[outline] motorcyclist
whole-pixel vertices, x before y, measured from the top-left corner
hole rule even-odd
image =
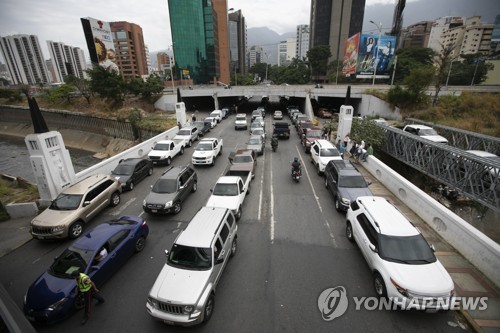
[[[298,159],[298,157],[294,157],[294,159],[292,163],[291,162],[292,170],[292,174],[295,171],[299,171],[297,172],[301,173],[301,164]]]
[[[278,139],[276,135],[273,135],[271,141],[271,145],[275,150],[278,146]]]

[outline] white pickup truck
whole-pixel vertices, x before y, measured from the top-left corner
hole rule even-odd
[[[213,189],[211,189],[212,194],[209,198],[205,206],[210,207],[221,207],[231,209],[237,221],[242,217],[242,206],[246,195],[250,193],[251,172],[247,171],[236,171],[228,170],[225,175],[218,179]]]
[[[211,166],[215,165],[215,161],[218,155],[222,154],[223,148],[223,139],[211,138],[203,138],[198,144],[192,156],[192,163],[194,166],[201,165],[211,165]]]
[[[184,139],[175,139],[171,140],[163,140],[156,142],[151,151],[149,152],[148,157],[154,164],[163,164],[170,165],[172,159],[178,154],[183,155],[186,142]]]

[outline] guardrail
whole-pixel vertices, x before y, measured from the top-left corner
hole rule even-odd
[[[362,166],[368,171],[389,190],[394,194],[407,206],[411,209],[441,236],[485,275],[494,282],[497,286],[500,285],[500,245],[496,243],[485,235],[473,227],[464,220],[449,210],[427,194],[390,168],[374,156],[370,156]]]

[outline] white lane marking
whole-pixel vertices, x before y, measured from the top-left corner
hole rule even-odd
[[[138,198],[135,197],[128,200],[128,201],[121,205],[119,206],[121,207],[113,211],[110,215],[115,216],[121,215],[122,210],[123,211],[132,203]]]
[[[320,211],[323,216],[324,220],[324,223],[328,230],[328,232],[332,240],[333,245],[336,249],[337,245],[337,244],[331,227],[328,221],[325,217],[320,203],[318,195],[316,193],[309,174],[306,167],[299,150],[298,146],[295,147],[297,151],[303,167],[302,170],[306,171],[305,172],[311,187],[313,194],[318,206]]]
[[[272,159],[272,155],[271,153],[270,162],[271,166],[270,171],[270,219],[271,223],[270,228],[270,236],[271,244],[275,243],[274,242],[274,230],[276,221],[274,219],[274,201],[273,188],[273,184]]]
[[[263,190],[264,176],[264,172],[265,168],[263,166],[262,170],[260,184],[261,185],[259,197],[259,202],[258,217],[259,222],[261,219],[262,201],[263,197]],[[265,167],[265,152],[263,155],[263,161],[262,163]]]

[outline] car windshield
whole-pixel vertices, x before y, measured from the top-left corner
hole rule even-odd
[[[211,151],[212,149],[212,144],[210,143],[199,143],[197,147],[196,148],[197,151]]]
[[[74,210],[78,208],[83,197],[83,195],[71,195],[62,193],[52,202],[49,208],[52,210]]]
[[[250,163],[254,161],[250,155],[236,155],[233,159],[233,163]]]
[[[162,151],[167,151],[169,150],[169,146],[171,145],[168,144],[156,144],[153,149],[153,150]]]
[[[220,183],[216,184],[213,190],[213,195],[220,196],[234,196],[238,195],[238,188],[237,184],[229,184]]]
[[[338,185],[339,187],[352,188],[363,188],[367,187],[367,186],[366,182],[363,176],[341,176],[339,180],[339,184]]]
[[[189,136],[191,135],[191,131],[188,129],[182,129],[178,131],[177,135],[182,136]]]
[[[340,156],[340,155],[339,151],[335,148],[325,148],[320,150],[320,156],[325,157]]]
[[[438,135],[436,131],[433,129],[421,129],[418,131],[418,135],[421,136],[425,136]]]
[[[262,141],[261,140],[257,138],[254,138],[249,140],[249,145],[261,145],[262,143]]]
[[[132,174],[134,170],[134,166],[132,165],[122,165],[120,164],[113,170],[112,174],[117,175],[130,175]]]
[[[306,132],[306,137],[309,138],[321,138],[323,133],[321,132],[323,131],[315,130],[310,130]]]
[[[424,264],[436,262],[436,257],[427,242],[421,234],[412,236],[392,236],[380,234],[378,239],[379,247],[378,251],[381,258],[389,261],[410,264]]]
[[[192,247],[176,244],[174,244],[169,254],[168,258],[167,263],[171,266],[179,268],[195,270],[206,270],[212,268],[212,252],[211,248],[204,248]]]
[[[71,273],[76,270],[78,270],[81,272],[85,272],[89,262],[92,260],[94,254],[94,250],[86,249],[80,249],[72,246],[67,249],[59,256],[54,260],[53,264],[49,267],[48,273],[52,275],[57,277],[68,278],[72,278]]]
[[[152,189],[152,192],[159,193],[175,193],[177,190],[177,180],[175,179],[159,179],[154,185]]]

